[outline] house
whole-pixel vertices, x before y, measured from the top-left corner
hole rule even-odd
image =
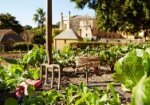
[[[61,15],[60,30],[70,29],[69,28],[74,30],[75,33],[79,36],[83,38],[91,39],[93,35],[92,34],[92,28],[94,24],[94,18],[88,15],[82,16],[81,15],[71,16],[71,14],[69,11],[69,15],[68,17],[64,17],[62,12]]]
[[[55,37],[54,38],[54,48],[60,50],[62,49],[67,45],[73,42],[77,42],[83,39],[79,36],[77,35],[76,34],[72,29],[67,29],[65,30],[59,34]]]
[[[61,30],[68,29],[69,27],[74,30],[74,31],[76,34],[84,39],[93,39],[91,38],[98,39],[104,38],[109,39],[124,39],[125,37],[118,33],[113,33],[103,32],[98,29],[96,25],[96,20],[95,18],[88,15],[83,16],[79,15],[71,16],[71,14],[69,11],[69,15],[68,17],[64,17],[63,14],[64,13],[61,13],[61,17],[60,28]]]
[[[24,41],[20,35],[19,35],[11,29],[0,29],[0,51],[6,51],[11,50],[12,47],[14,43],[19,42],[23,42]]]

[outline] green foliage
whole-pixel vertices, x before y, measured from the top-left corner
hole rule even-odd
[[[4,67],[0,66],[0,90],[3,90],[5,87],[5,78],[4,80],[5,76],[5,72]]]
[[[135,49],[130,52],[124,57],[120,59],[119,60],[115,65],[115,69],[116,73],[114,75],[114,79],[118,81],[119,81],[126,86],[126,88],[130,89],[130,90],[135,86],[145,73],[148,75],[149,73],[150,67],[149,62],[150,64],[149,54],[143,50],[141,49]]]
[[[32,43],[37,44],[42,44],[42,46],[45,42],[45,38],[44,37],[45,33],[44,29],[45,30],[44,24],[46,20],[45,16],[45,12],[44,11],[42,8],[38,8],[36,11],[36,12],[33,17],[33,19],[37,24],[38,22],[38,28],[41,28],[38,30],[39,31],[35,33],[35,31],[34,31],[35,35],[32,40]]]
[[[85,49],[78,49],[74,50],[69,47],[64,48],[62,51],[57,51],[53,50],[53,56],[54,62],[65,66],[69,66],[69,64],[73,65],[76,56],[82,55],[89,56],[87,55],[98,56],[102,59],[99,60],[107,60],[106,63],[109,64],[114,64],[111,62],[117,62],[115,65],[115,69],[116,73],[114,75],[115,80],[119,81],[129,89],[132,90],[132,105],[149,105],[149,87],[150,81],[149,77],[150,71],[149,73],[150,67],[150,44],[146,43],[148,44],[140,45],[118,46],[114,46],[107,49],[103,49],[93,48],[88,47]],[[90,89],[83,84],[78,85],[80,86],[71,85],[64,89],[64,93],[60,93],[55,90],[35,92],[35,88],[29,84],[28,90],[29,96],[24,96],[21,105],[58,105],[62,104],[67,105],[121,105],[119,94],[115,90],[112,84],[108,84],[107,89],[102,91],[98,88],[94,88]],[[0,90],[9,89],[14,92],[20,82],[24,81],[28,78],[33,79],[38,79],[40,70],[39,65],[45,61],[46,55],[44,47],[35,46],[29,53],[25,54],[23,58],[16,64],[12,62],[10,65],[0,66]],[[6,103],[11,102],[15,102],[15,99],[8,99]],[[125,57],[119,59],[122,55]],[[28,65],[27,68],[23,66]],[[5,60],[4,58],[0,60]]]
[[[113,72],[114,70],[114,65],[118,59],[122,57],[123,55],[122,51],[121,53],[122,48],[121,50],[119,46],[113,46],[105,50],[102,50],[100,53],[100,58],[101,64],[106,64],[104,65],[108,64],[110,67]]]
[[[23,30],[31,30],[32,28],[33,27],[29,25],[25,25],[23,28],[25,29]]]
[[[62,32],[62,30],[60,30],[57,28],[53,28],[52,31],[52,36],[54,37],[58,35],[58,34]]]
[[[115,91],[112,85],[110,83],[108,86],[106,92],[105,90],[103,91],[99,90],[101,89],[95,88],[91,91],[83,84],[79,84],[81,85],[79,87],[72,85],[71,85],[67,88],[66,89],[66,93],[65,97],[66,101],[66,105],[105,105],[103,104],[112,105],[118,105],[120,104],[120,100],[118,96],[119,96]],[[112,97],[109,95],[112,94]]]
[[[147,78],[147,76],[145,74],[142,78],[133,89],[132,92],[132,105],[149,105],[150,103],[149,97],[150,95],[149,90],[150,92],[150,77]]]
[[[28,50],[28,46],[30,51],[33,47],[33,44],[29,43],[21,42],[17,42],[19,43],[15,43],[13,46],[13,50],[17,50],[26,51]]]
[[[65,66],[74,65],[75,65],[75,58],[74,51],[68,46],[66,46],[63,50],[59,51],[55,50],[53,52],[53,62],[57,64],[59,64],[65,67]]]
[[[96,11],[96,15],[97,25],[101,30],[106,31],[121,31],[133,33],[141,31],[141,29],[145,30],[150,29],[150,24],[149,26],[150,20],[150,5],[149,1],[133,0],[71,0],[69,1],[75,2],[77,7],[79,8],[83,8],[86,6],[87,6],[95,10]]]
[[[94,42],[75,42],[70,44],[72,48],[77,49],[75,48],[86,49],[87,47],[92,48],[103,48],[107,47],[108,46],[112,46],[112,45],[107,43],[107,45],[106,47],[106,43]]]
[[[41,35],[35,35],[32,39],[32,43],[36,44],[40,45],[39,44],[43,45],[45,42],[45,41],[44,37],[40,34]]]
[[[35,11],[38,12],[34,14],[33,19],[34,21],[38,23],[38,27],[43,27],[44,25],[45,19],[46,21],[45,14],[45,13],[42,8],[39,8]]]
[[[30,68],[25,70],[23,66],[19,64],[14,64],[4,67],[0,66],[0,90],[9,89],[12,91],[16,91],[15,90],[19,83],[20,83],[26,79],[30,78],[31,79],[39,79],[40,69],[41,68]]]
[[[10,29],[10,28],[16,32],[19,33],[23,31],[23,28],[20,24],[16,19],[17,18],[8,13],[1,13],[0,16],[0,29]]]
[[[14,90],[15,87],[17,87],[18,83],[23,80],[22,75],[23,71],[23,67],[19,65],[11,65],[8,67],[1,67],[0,72],[0,90],[9,89]]]
[[[34,48],[26,54],[25,54],[23,58],[20,62],[21,62],[21,64],[27,65],[38,66],[43,63],[46,59],[46,54],[45,50],[43,46],[39,46],[38,48],[38,46],[34,46]]]
[[[2,63],[4,61],[10,64],[17,64],[18,62],[18,60],[16,59],[6,58],[2,58]]]
[[[40,70],[39,65],[44,62],[45,58],[46,58],[46,54],[44,48],[42,47],[35,46],[31,51],[24,55],[23,59],[18,60],[12,59],[7,59],[5,58],[1,59],[8,63],[10,63],[9,65],[5,65],[5,67],[0,66],[0,90],[8,89],[8,88],[13,91],[15,90],[19,83],[20,83],[26,79],[28,78],[33,79],[39,79]],[[34,65],[34,69],[33,67]]]
[[[17,100],[13,98],[7,98],[5,102],[5,105],[18,105],[17,102]]]
[[[39,79],[40,75],[40,67],[35,67],[37,68],[29,68],[25,71],[24,71],[23,75],[25,78],[29,78],[35,80]]]
[[[60,93],[55,90],[46,91],[42,92],[35,92],[34,87],[30,85],[28,88],[29,96],[24,96],[21,105],[29,105],[33,104],[38,105],[61,105],[59,104],[68,105],[120,105],[120,100],[119,96],[116,92],[112,84],[109,84],[106,90],[102,91],[98,88],[93,88],[93,90],[92,91],[83,84],[78,85],[80,86],[70,85],[69,87],[65,88],[65,93]]]

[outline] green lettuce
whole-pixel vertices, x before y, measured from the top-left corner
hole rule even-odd
[[[132,89],[144,75],[146,72],[147,76],[149,74],[150,66],[149,64],[150,62],[149,54],[145,51],[141,49],[135,49],[130,52],[126,54],[127,55],[117,61],[115,65],[115,71],[117,71],[113,74],[114,80],[121,82],[127,89],[132,90]]]
[[[146,74],[145,76],[142,77],[142,78],[134,88],[133,87],[132,94],[132,105],[150,105],[150,77],[147,78]]]

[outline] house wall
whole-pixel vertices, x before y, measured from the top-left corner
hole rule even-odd
[[[82,38],[86,38],[91,39],[92,37],[92,30],[93,24],[93,20],[88,20],[84,19],[86,20],[81,20],[80,23],[81,36]]]
[[[94,19],[88,19],[90,18],[85,19],[87,18],[83,19],[74,19],[70,20],[70,23],[69,21],[69,17],[63,17],[63,19],[60,24],[60,28],[61,30],[70,29],[70,28],[74,30],[78,35],[79,36],[81,36],[83,38],[87,38],[91,39],[93,35],[92,34],[92,29],[94,25]]]
[[[71,39],[55,39],[54,41],[55,45],[54,43],[54,48],[58,50],[61,50],[66,46],[73,42],[78,42],[78,40],[73,39],[75,40]]]

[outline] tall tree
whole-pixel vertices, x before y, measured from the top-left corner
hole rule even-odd
[[[1,13],[0,16],[0,29],[11,29],[18,33],[22,32],[23,30],[23,28],[22,25],[19,23],[20,22],[15,19],[17,18],[8,13]]]
[[[46,22],[45,14],[44,10],[42,8],[38,8],[36,11],[36,12],[33,16],[33,20],[38,23],[38,28],[39,26],[41,30],[41,34],[42,35],[38,36],[38,40],[39,39],[43,40],[44,39],[43,35],[44,35],[43,29],[44,25],[45,20]],[[42,42],[44,41],[41,41],[38,43]],[[40,39],[40,37],[41,37],[41,38]]]
[[[44,23],[46,19],[45,17],[45,13],[43,9],[42,8],[38,8],[36,11],[36,13],[34,15],[33,20],[38,23],[38,27],[44,26]]]
[[[121,31],[133,33],[139,32],[141,30],[145,30],[146,33],[150,28],[150,1],[148,0],[71,0],[69,1],[75,2],[77,7],[83,9],[86,5],[90,8],[94,9],[96,13],[96,18],[98,27],[102,30],[107,31]]]
[[[33,20],[38,23],[38,27],[42,28],[41,29],[41,33],[43,34],[43,30],[42,29],[44,25],[45,20],[46,22],[45,14],[44,10],[42,8],[38,8],[36,11],[36,12],[33,17]]]

